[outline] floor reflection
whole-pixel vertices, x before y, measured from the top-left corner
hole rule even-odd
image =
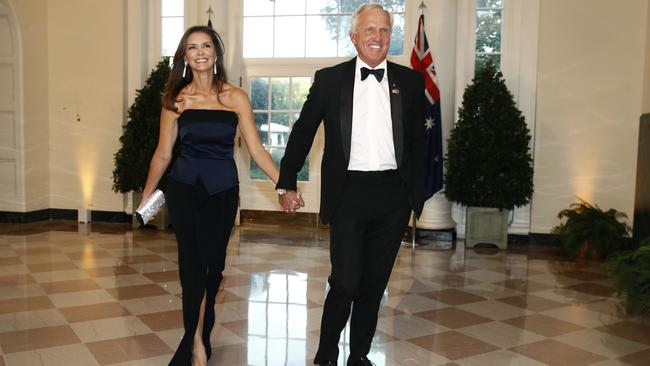
[[[650,319],[625,316],[604,265],[594,262],[578,264],[564,260],[556,248],[513,245],[509,250],[467,249],[458,244],[446,249],[438,244],[401,248],[382,302],[378,326],[369,358],[378,366],[447,365],[650,365]],[[173,232],[149,230],[131,231],[127,226],[103,224],[78,225],[67,221],[24,225],[0,225],[0,365],[166,365],[183,332],[176,248]],[[329,271],[328,232],[303,228],[289,229],[271,226],[246,226],[235,229],[229,247],[224,280],[216,301],[217,323],[212,335],[213,355],[209,365],[293,366],[311,364],[317,345]],[[347,359],[349,328],[341,336],[339,366]]]

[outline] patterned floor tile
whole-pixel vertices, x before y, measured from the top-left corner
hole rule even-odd
[[[542,315],[540,314],[534,314],[526,316],[504,320],[502,322],[518,328],[524,329],[548,337],[552,337],[571,332],[573,332],[584,329],[584,328],[578,325]]]
[[[440,333],[414,338],[407,340],[411,343],[452,360],[457,360],[463,358],[498,350],[498,347],[493,346],[478,339],[464,335],[454,331],[448,331]]]
[[[545,339],[545,337],[535,333],[500,322],[489,322],[491,323],[480,324],[459,329],[456,330],[457,332],[482,340],[487,343],[497,346],[497,347],[505,349],[519,345],[533,342]]]
[[[59,310],[69,323],[73,323],[93,320],[126,316],[131,315],[129,311],[124,306],[118,302],[109,302],[105,303],[58,308]]]
[[[636,342],[650,345],[650,326],[644,325],[634,322],[629,322],[625,321],[623,322],[613,323],[595,328],[596,330],[630,340]]]
[[[519,296],[507,297],[498,299],[498,301],[514,306],[529,310],[538,312],[563,307],[569,304],[546,299],[535,295],[525,295],[523,296]]]
[[[650,365],[650,350],[646,349],[646,350],[627,355],[623,357],[619,358],[619,360],[631,365],[636,366],[645,366]]]
[[[435,323],[440,324],[448,328],[453,329],[491,322],[493,320],[460,309],[448,307],[450,308],[445,308],[415,313],[414,315]]]
[[[80,343],[79,339],[69,325],[60,325],[51,327],[27,329],[27,330],[12,331],[0,333],[0,346],[5,354],[32,350],[42,348],[46,348],[64,345]]]
[[[144,334],[149,334],[153,331],[135,316],[125,316],[123,317],[118,317],[101,319],[74,323],[70,325],[81,341],[85,343],[94,342],[104,340]]]
[[[82,344],[72,344],[70,345],[60,346],[48,348],[41,348],[28,351],[13,353],[6,355],[6,366],[12,366],[42,365],[53,366],[65,366],[74,365],[95,366],[99,365],[86,346]],[[1,361],[0,366],[4,365]]]
[[[378,325],[369,358],[379,366],[475,366],[552,365],[635,366],[650,365],[650,317],[627,317],[620,301],[612,293],[613,285],[605,266],[595,262],[576,263],[564,260],[557,248],[520,247],[506,250],[474,250],[458,245],[436,250],[427,247],[401,248],[379,312]],[[167,364],[182,335],[181,286],[178,278],[177,249],[173,231],[133,230],[127,225],[94,223],[89,225],[63,221],[13,226],[6,236],[0,223],[0,366],[47,365],[85,366],[89,365],[150,366]],[[318,345],[322,312],[330,269],[327,230],[260,226],[235,227],[228,249],[227,263],[215,310],[217,322],[210,337],[214,353],[209,365],[264,365],[279,366],[311,364]],[[339,364],[343,365],[349,352],[349,327],[341,336]]]
[[[469,293],[456,289],[444,289],[444,290],[421,293],[420,296],[424,296],[450,305],[461,305],[470,303],[479,302],[486,300],[485,298]]]
[[[147,334],[87,343],[86,345],[97,361],[101,365],[105,365],[114,364],[120,362],[134,361],[153,357],[171,353],[172,349],[154,334]]]
[[[521,354],[532,359],[551,366],[563,366],[567,365],[578,366],[589,365],[607,359],[604,357],[567,344],[550,339],[539,341],[511,348],[510,350]]]

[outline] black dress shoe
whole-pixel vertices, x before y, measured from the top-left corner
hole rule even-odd
[[[347,366],[374,366],[374,365],[366,356],[354,359],[348,359],[347,364]]]
[[[324,362],[316,364],[319,366],[336,366],[336,361],[326,361]]]

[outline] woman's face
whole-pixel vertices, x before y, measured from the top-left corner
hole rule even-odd
[[[214,63],[216,62],[216,50],[209,35],[202,32],[195,32],[190,34],[187,40],[185,48],[185,61],[188,63],[192,70],[199,72],[206,71],[212,72]]]

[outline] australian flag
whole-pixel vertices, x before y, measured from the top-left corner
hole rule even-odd
[[[423,75],[425,84],[426,107],[425,118],[426,136],[425,149],[425,172],[424,187],[425,199],[429,198],[442,189],[443,183],[442,135],[441,122],[440,93],[437,83],[437,76],[432,57],[427,40],[424,27],[424,15],[420,15],[418,25],[418,29],[410,61],[411,67],[419,72]]]

